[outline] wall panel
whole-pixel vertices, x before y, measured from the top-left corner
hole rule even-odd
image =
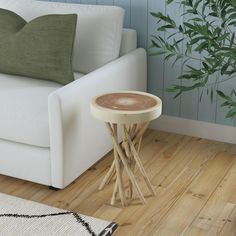
[[[148,91],[157,95],[162,99],[164,99],[164,93],[163,89],[164,85],[164,57],[163,55],[158,57],[153,56],[149,56],[148,59],[148,72],[149,76],[148,83]],[[148,54],[149,54],[156,51],[155,50],[150,48],[151,44],[152,35],[154,35],[156,31],[157,27],[161,26],[159,22],[158,26],[157,23],[156,19],[149,14],[148,15],[148,38],[147,42],[148,50]],[[165,11],[165,2],[163,1],[149,0],[148,5],[148,12]],[[164,35],[164,33],[162,33],[162,38]]]
[[[172,66],[173,62],[174,61],[165,61],[164,76],[164,88],[168,88],[172,87],[173,84],[180,84],[180,80],[176,78],[181,75],[182,71],[182,68],[181,61],[179,61],[174,65],[176,66]],[[181,96],[173,100],[174,94],[169,92],[164,92],[164,97],[163,102],[164,104],[163,109],[164,113],[168,115],[179,116],[180,114],[180,108]],[[166,14],[171,16],[174,21],[175,19],[177,25],[181,23],[181,16],[183,13],[183,9],[179,8],[179,4],[175,3],[174,5],[166,5],[165,12]],[[173,32],[174,31],[170,30],[165,35],[166,41],[171,42],[174,40],[172,38],[168,39],[168,38]]]

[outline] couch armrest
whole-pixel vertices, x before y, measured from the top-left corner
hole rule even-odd
[[[94,119],[90,114],[90,101],[95,96],[103,93],[120,90],[135,90],[146,91],[147,75],[147,70],[146,53],[144,49],[137,49],[132,52],[73,82],[53,92],[49,97],[49,116],[51,160],[52,186],[59,188],[64,188],[76,178],[107,153],[111,148],[111,141],[103,123]]]

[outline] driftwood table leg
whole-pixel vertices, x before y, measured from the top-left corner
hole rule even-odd
[[[99,187],[99,190],[102,190],[107,183],[109,183],[109,182],[112,178],[113,175],[115,171],[115,160],[114,160],[109,170],[101,183]]]
[[[118,143],[117,130],[117,124],[112,124],[114,125],[110,125],[111,129],[111,132],[113,129],[113,133],[112,135],[114,139],[113,141],[114,145],[114,155],[116,170],[116,175],[118,186],[120,198],[122,205],[125,206],[126,204],[126,199],[124,189],[121,167],[120,161],[118,153],[116,146],[116,143]]]
[[[123,125],[122,127],[122,131],[123,139],[122,144],[124,147],[125,152],[127,157],[127,159],[131,172],[133,172],[134,173],[132,151],[131,153],[130,147],[127,140],[126,133],[124,131],[124,126],[125,126],[129,133],[134,134],[136,126],[134,125],[130,125],[129,127],[126,125]],[[128,185],[128,199],[130,200],[132,199],[133,191],[133,185],[131,180],[129,178]]]
[[[116,200],[116,197],[118,189],[118,182],[116,179],[115,184],[112,196],[111,200],[110,204],[111,202],[111,205],[114,205]]]
[[[133,173],[135,172],[135,166],[136,162],[132,152],[130,144],[129,144],[127,135],[129,135],[129,136],[134,144],[134,146],[137,151],[137,153],[139,153],[141,146],[142,140],[142,136],[146,130],[148,126],[149,123],[145,123],[144,125],[134,124],[130,125],[128,129],[127,126],[128,125],[123,125],[122,129],[123,135],[123,143],[127,144],[125,146],[128,151],[129,149],[128,161],[129,159],[130,168]],[[131,200],[133,196],[133,186],[131,181],[129,179],[129,200]]]
[[[153,187],[148,177],[144,167],[139,157],[138,152],[137,152],[133,142],[132,141],[130,137],[128,132],[127,131],[126,127],[124,125],[124,132],[126,133],[126,137],[132,153],[133,155],[134,160],[135,160],[138,167],[140,171],[143,176],[144,180],[146,183],[146,184],[153,196],[155,195],[155,192]]]

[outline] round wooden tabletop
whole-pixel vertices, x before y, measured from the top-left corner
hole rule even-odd
[[[92,99],[91,104],[91,113],[97,118],[103,121],[113,123],[117,123],[117,124],[121,123],[125,124],[136,123],[141,123],[150,121],[155,119],[161,115],[162,107],[162,103],[160,99],[156,96],[147,93],[135,91],[121,91],[119,92],[109,93],[98,96]]]

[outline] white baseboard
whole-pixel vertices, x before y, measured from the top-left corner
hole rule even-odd
[[[161,117],[151,123],[151,128],[164,131],[182,134],[192,136],[208,139],[235,144],[236,144],[236,128],[228,126],[211,123],[204,122],[200,121],[192,120],[164,115],[161,116]]]

